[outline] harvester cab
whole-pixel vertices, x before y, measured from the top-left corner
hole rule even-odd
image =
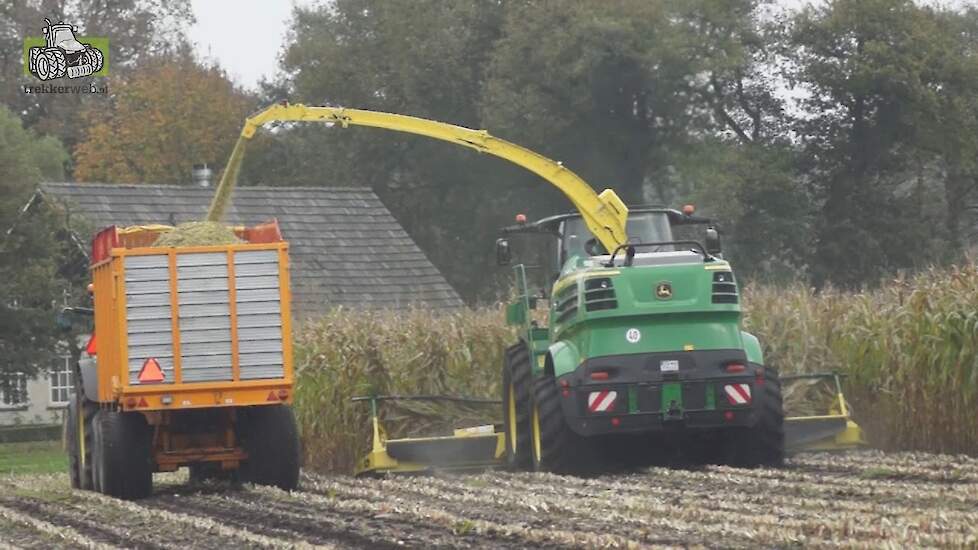
[[[30,47],[29,52],[29,71],[43,81],[64,77],[76,78],[93,74],[101,70],[104,64],[104,53],[92,45],[79,42],[75,35],[77,28],[62,21],[56,24],[45,18],[46,26],[41,29],[45,37],[45,47]]]

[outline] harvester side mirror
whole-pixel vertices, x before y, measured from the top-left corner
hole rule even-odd
[[[706,229],[706,251],[711,255],[718,255],[722,253],[721,240],[718,232],[716,228],[711,226]]]
[[[589,238],[585,243],[585,252],[590,256],[598,256],[606,253],[596,238]]]
[[[502,238],[496,239],[496,257],[497,265],[504,266],[510,265],[512,258],[512,254],[508,240]]]

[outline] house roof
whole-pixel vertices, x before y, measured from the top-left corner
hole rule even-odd
[[[413,306],[441,309],[462,307],[459,296],[371,190],[359,188],[277,187],[241,187],[235,189],[226,216],[227,223],[238,225],[252,225],[276,218],[290,247],[294,309],[301,317],[338,306],[378,309],[383,308],[398,309]],[[44,183],[38,187],[41,197],[53,197],[60,203],[77,210],[98,228],[110,225],[176,224],[204,219],[215,189],[190,186],[96,184],[82,183]]]

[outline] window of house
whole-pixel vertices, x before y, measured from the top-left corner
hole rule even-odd
[[[64,355],[60,360],[56,367],[49,372],[50,395],[49,406],[65,406],[68,404],[73,385],[73,378],[72,359],[70,355]]]
[[[21,373],[12,373],[0,375],[0,409],[9,408],[21,408],[27,406],[28,402],[27,383],[27,378],[25,374]]]

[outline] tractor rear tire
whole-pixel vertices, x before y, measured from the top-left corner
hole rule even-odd
[[[531,398],[533,383],[531,372],[531,361],[529,348],[523,340],[507,348],[503,370],[503,394],[502,398],[503,408],[504,431],[506,444],[506,460],[509,467],[516,470],[529,470],[533,465],[531,428],[530,421],[532,402]]]
[[[37,61],[37,76],[42,80],[50,80],[62,77],[66,74],[67,62],[64,52],[56,48],[44,50],[40,55]],[[42,75],[42,66],[43,64],[44,70]]]
[[[784,441],[784,417],[781,386],[777,370],[764,366],[764,385],[755,385],[754,391],[758,394],[758,399],[756,412],[758,416],[756,424],[742,433],[735,434],[729,443],[732,447],[732,465],[749,468],[762,467],[779,467],[783,465],[785,456]]]
[[[100,410],[96,416],[94,423],[95,446],[94,450],[96,490],[109,496],[129,500],[145,498],[152,494],[152,432],[143,415],[139,413],[127,413],[105,410]]]
[[[78,402],[77,397],[73,396],[68,405],[65,417],[63,443],[68,456],[68,464],[70,483],[71,488],[76,489],[81,489],[81,467],[79,437],[79,425]]]
[[[561,474],[584,474],[593,472],[595,464],[591,442],[573,432],[565,420],[560,401],[560,393],[555,380],[552,376],[545,375],[535,382],[531,416],[531,445],[534,470],[540,472],[549,472]]]
[[[300,469],[300,445],[295,417],[291,407],[283,405],[253,406],[241,412],[240,424],[243,446],[248,455],[241,468],[240,476],[242,481],[263,485],[275,486],[286,491],[295,490],[298,485]]]
[[[94,443],[93,428],[93,420],[98,410],[98,405],[85,397],[82,387],[80,371],[76,369],[74,373],[76,381],[67,411],[64,434],[64,442],[69,460],[69,470],[72,488],[90,490],[94,489],[93,476],[93,456],[92,452]]]

